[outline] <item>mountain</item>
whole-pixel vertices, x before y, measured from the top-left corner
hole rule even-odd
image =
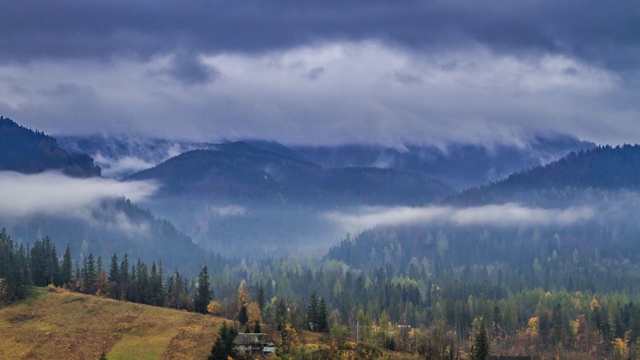
[[[121,179],[129,176],[136,172],[150,168],[170,158],[190,150],[199,149],[208,149],[214,146],[207,143],[146,138],[127,135],[100,135],[78,136],[62,135],[57,137],[60,146],[68,151],[89,154],[101,168],[104,176],[112,178]]]
[[[329,222],[325,214],[336,209],[368,205],[425,204],[453,194],[453,189],[441,182],[416,174],[389,169],[367,168],[327,168],[296,158],[283,151],[273,152],[246,142],[236,142],[216,145],[215,149],[190,151],[170,159],[155,167],[132,175],[128,180],[153,180],[162,185],[157,196],[143,203],[159,215],[170,219],[202,246],[229,255],[238,253],[259,256],[323,251],[344,233]]]
[[[555,136],[536,136],[522,146],[508,145],[497,145],[490,147],[481,145],[459,144],[449,144],[445,150],[434,146],[404,145],[395,148],[376,145],[351,145],[312,147],[306,146],[296,146],[291,148],[301,158],[328,167],[350,167],[355,166],[388,168],[420,174],[438,179],[459,189],[463,189],[484,184],[491,181],[497,181],[514,172],[535,166],[542,165],[562,157],[571,152],[594,148],[595,144],[568,136],[557,135]]]
[[[499,180],[514,172],[551,162],[571,152],[594,148],[595,144],[564,135],[553,136],[533,136],[520,145],[499,145],[489,146],[465,144],[450,144],[445,148],[426,145],[406,144],[395,147],[376,145],[353,144],[330,146],[286,146],[273,141],[259,140],[248,140],[243,142],[251,147],[287,157],[317,164],[327,168],[340,168],[355,167],[368,168],[375,167],[410,172],[437,179],[459,190]],[[85,153],[91,155],[102,169],[104,176],[121,179],[143,170],[153,167],[173,157],[190,150],[209,150],[221,146],[214,144],[181,140],[154,139],[128,135],[91,135],[89,136],[57,136],[60,146],[70,152]]]
[[[36,240],[48,235],[60,254],[68,244],[75,255],[84,258],[90,253],[101,257],[106,261],[115,252],[119,254],[127,253],[133,259],[141,259],[147,262],[160,261],[170,269],[180,268],[193,273],[199,271],[199,266],[207,262],[221,261],[221,258],[205,252],[183,233],[177,230],[170,222],[157,218],[149,211],[141,208],[124,197],[112,197],[97,196],[93,201],[80,211],[70,208],[58,213],[29,210],[19,215],[9,213],[5,216],[0,217],[0,228],[5,228],[11,232],[19,244],[32,244]],[[93,165],[93,159],[85,154],[71,154],[58,146],[56,139],[37,131],[30,130],[19,125],[10,119],[0,118],[0,171],[5,170],[29,174],[44,173],[36,176],[48,177],[45,171],[60,171],[68,177],[77,177],[84,178],[100,176],[100,168]],[[73,183],[80,195],[70,192],[63,195],[73,200],[76,196],[87,196],[82,189],[83,182],[88,182],[96,179],[82,179]],[[12,199],[16,208],[21,208],[20,199]],[[44,185],[48,184],[45,179],[39,181]],[[46,204],[42,203],[42,208],[46,208]]]
[[[144,170],[129,177],[130,180],[156,180],[162,184],[162,192],[166,195],[195,196],[208,196],[236,201],[248,201],[265,200],[280,203],[292,203],[301,205],[316,204],[324,206],[333,206],[337,204],[366,204],[370,205],[389,204],[426,203],[442,198],[453,193],[452,189],[442,182],[411,173],[391,169],[369,168],[327,168],[289,156],[261,149],[244,142],[217,145],[215,150],[193,150],[175,157],[151,169]]]
[[[38,173],[48,170],[59,170],[68,175],[76,177],[84,177],[101,176],[101,169],[94,165],[92,158],[87,155],[79,153],[70,153],[58,146],[57,140],[40,132],[31,130],[21,126],[8,118],[0,117],[0,170],[9,170],[24,173]]]
[[[533,167],[513,174],[503,180],[480,187],[469,189],[451,198],[454,203],[481,203],[515,201],[521,201],[533,197],[534,192],[536,197],[546,194],[550,195],[561,193],[567,198],[567,193],[574,193],[583,191],[588,188],[615,191],[623,189],[633,191],[640,190],[640,145],[625,145],[616,147],[606,146],[571,153],[560,159],[545,165]]]

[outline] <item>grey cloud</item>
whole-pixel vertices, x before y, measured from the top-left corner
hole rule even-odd
[[[171,61],[170,68],[165,72],[180,83],[187,86],[205,84],[216,80],[220,76],[220,72],[213,66],[202,63],[196,56],[185,54],[177,54]]]
[[[410,85],[417,84],[421,83],[422,81],[419,76],[414,76],[409,74],[401,73],[396,73],[392,75],[394,76],[393,77],[396,81],[406,85]]]
[[[410,49],[421,51],[481,44],[499,52],[530,52],[563,54],[620,70],[637,69],[640,62],[640,10],[637,2],[628,0],[605,2],[594,0],[570,0],[566,1],[538,0],[524,2],[447,0],[390,2],[357,0],[353,1],[336,1],[316,0],[300,2],[295,0],[275,1],[214,1],[196,0],[181,4],[169,0],[133,2],[102,0],[80,3],[71,0],[49,1],[33,1],[9,0],[3,2],[0,14],[0,61],[32,60],[43,58],[66,58],[89,57],[104,59],[120,56],[146,59],[157,54],[175,53],[180,48],[193,53],[245,52],[252,53],[285,49],[316,42],[376,40]]]
[[[307,77],[311,80],[315,80],[325,72],[325,69],[321,67],[317,67],[312,69],[307,73]]]
[[[0,106],[0,113],[28,126],[57,134],[128,133],[153,137],[213,141],[255,138],[274,140],[289,144],[314,144],[375,143],[393,146],[404,143],[429,144],[445,147],[450,142],[490,145],[495,144],[526,145],[532,135],[568,134],[600,143],[636,142],[640,133],[638,92],[632,78],[623,78],[614,72],[568,57],[557,55],[518,57],[497,54],[483,47],[427,55],[398,49],[376,42],[336,42],[256,55],[238,54],[199,55],[196,59],[204,66],[214,66],[224,75],[217,79],[215,86],[185,86],[175,81],[167,81],[166,72],[174,63],[174,55],[158,56],[147,62],[120,59],[106,66],[89,60],[70,62],[64,60],[35,62],[26,67],[15,64],[0,66]],[[74,89],[94,89],[61,97],[46,92],[68,83],[76,84]],[[318,68],[328,69],[313,83],[304,75]],[[392,74],[403,74],[403,81],[422,80],[407,87],[398,82]],[[443,64],[454,63],[454,67],[443,68]],[[17,85],[28,91],[14,91]]]
[[[74,83],[58,83],[54,88],[50,89],[46,89],[42,91],[42,94],[48,96],[60,97],[73,96],[90,96],[94,94],[93,88],[89,86],[80,86]]]

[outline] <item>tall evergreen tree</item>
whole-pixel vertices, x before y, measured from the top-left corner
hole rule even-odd
[[[318,330],[316,331],[323,332],[328,332],[329,330],[328,319],[328,312],[326,304],[324,297],[320,298],[319,308],[317,313],[318,319]]]
[[[152,305],[159,306],[163,306],[164,302],[164,292],[161,274],[155,262],[152,265],[150,276],[150,288]]]
[[[257,300],[256,298],[260,311],[261,315],[264,315],[264,311],[266,303],[266,299],[264,289],[262,282],[261,281],[258,289]]]
[[[486,360],[489,355],[489,346],[490,346],[486,329],[484,326],[484,319],[480,317],[480,319],[472,350],[471,359],[474,360]]]
[[[211,300],[211,293],[209,276],[207,267],[205,266],[201,271],[198,278],[198,283],[196,287],[196,292],[194,302],[195,307],[195,311],[205,314],[207,313],[207,306]]]
[[[226,360],[234,355],[233,348],[233,342],[237,334],[237,333],[234,327],[227,326],[227,322],[223,322],[219,330],[219,336],[213,346],[210,354],[207,360]]]
[[[310,297],[309,303],[307,309],[306,319],[305,326],[308,329],[312,331],[318,331],[318,322],[319,318],[318,316],[319,304],[317,295],[316,291],[313,291]]]
[[[68,284],[73,280],[72,277],[73,276],[72,271],[72,261],[70,245],[67,245],[63,258],[61,270],[61,282],[63,285]]]
[[[128,255],[125,253],[122,261],[120,265],[119,278],[119,284],[118,288],[119,294],[119,298],[122,300],[128,300],[128,288],[130,280],[129,272],[129,268]]]

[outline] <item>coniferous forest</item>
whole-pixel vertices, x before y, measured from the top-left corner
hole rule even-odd
[[[333,340],[337,350],[349,348],[344,341],[354,341],[370,347],[357,350],[370,355],[385,350],[437,358],[478,358],[478,342],[482,340],[490,353],[569,358],[600,357],[624,358],[636,356],[640,342],[640,307],[634,266],[598,250],[567,250],[559,236],[520,229],[520,236],[531,236],[536,244],[523,258],[500,262],[501,239],[519,234],[491,234],[479,232],[473,242],[483,242],[482,248],[497,252],[488,254],[444,231],[426,235],[427,250],[422,255],[411,248],[410,236],[418,236],[419,230],[414,228],[411,235],[396,231],[383,236],[397,238],[392,242],[371,241],[369,233],[346,239],[330,250],[324,260],[293,258],[227,261],[222,270],[211,273],[203,266],[198,276],[184,277],[178,270],[166,271],[160,262],[149,264],[116,254],[106,261],[91,254],[82,259],[72,258],[68,247],[60,255],[48,237],[31,244],[15,244],[4,229],[0,235],[2,294],[5,304],[28,297],[31,286],[57,286],[88,294],[139,303],[211,314],[233,320],[235,332],[260,332],[260,327],[271,326],[277,334],[273,340],[294,357],[325,351],[321,348],[304,348],[291,334],[303,330],[322,333]],[[469,256],[476,265],[460,265],[457,260]]]

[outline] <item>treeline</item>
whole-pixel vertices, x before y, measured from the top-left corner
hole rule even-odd
[[[50,285],[67,288],[79,292],[149,305],[162,306],[206,313],[211,296],[207,266],[202,269],[198,279],[184,277],[177,270],[166,277],[161,263],[149,265],[139,260],[131,265],[126,253],[121,262],[114,253],[108,270],[100,257],[95,258],[91,253],[80,262],[75,261],[75,266],[71,254],[71,250],[68,245],[63,256],[59,259],[56,247],[48,237],[36,241],[32,247],[15,244],[4,228],[0,233],[0,298],[5,304],[26,298],[29,294],[31,286],[45,286]]]
[[[249,264],[243,262],[212,277],[212,285],[223,316],[235,319],[238,313],[238,294],[234,285],[248,278],[249,297],[257,299],[264,323],[279,324],[283,315],[277,308],[285,308],[287,321],[295,329],[309,328],[313,305],[323,298],[326,302],[330,336],[344,329],[366,343],[399,351],[429,353],[454,351],[468,354],[480,323],[486,328],[493,353],[515,355],[553,354],[562,358],[582,358],[608,356],[620,351],[633,355],[640,349],[640,306],[637,295],[620,292],[602,293],[561,289],[548,291],[538,287],[509,290],[485,266],[471,267],[461,270],[444,267],[436,274],[426,261],[424,265],[414,260],[401,272],[389,265],[365,271],[350,268],[343,263],[326,259],[322,264],[287,258]],[[432,343],[434,338],[442,339],[439,344]]]
[[[465,284],[489,281],[513,292],[523,289],[541,288],[551,290],[604,292],[625,291],[630,294],[640,293],[640,244],[635,240],[640,232],[638,223],[597,220],[574,226],[553,227],[460,227],[444,226],[435,229],[421,226],[379,229],[364,232],[354,239],[348,238],[329,250],[326,258],[344,262],[351,267],[368,271],[378,268],[391,269],[391,275],[401,275],[414,279],[430,277],[455,277]]]
[[[498,268],[487,266],[471,266],[458,269],[449,265],[438,268],[437,262],[410,260],[407,266],[398,260],[367,270],[352,268],[341,262],[327,259],[320,263],[298,258],[271,259],[225,265],[223,270],[210,275],[205,266],[198,277],[186,278],[176,271],[167,277],[161,264],[130,263],[127,254],[120,259],[114,253],[108,266],[90,254],[80,262],[72,262],[69,247],[60,258],[48,237],[36,242],[32,248],[14,244],[4,230],[0,234],[0,274],[3,300],[14,301],[26,297],[30,285],[54,284],[86,293],[141,303],[208,313],[238,320],[246,331],[259,331],[262,323],[272,324],[277,342],[290,351],[296,351],[296,328],[325,332],[340,345],[350,338],[370,346],[426,355],[447,354],[454,358],[471,351],[472,342],[481,326],[486,329],[492,353],[515,355],[553,355],[568,359],[572,353],[577,358],[625,355],[634,356],[640,351],[640,308],[637,293],[613,292],[593,292],[587,289],[566,290],[566,285],[553,291],[538,286],[512,290],[507,285],[507,276],[500,277]],[[548,266],[550,259],[541,263],[541,267]],[[559,254],[555,260],[564,261]]]

